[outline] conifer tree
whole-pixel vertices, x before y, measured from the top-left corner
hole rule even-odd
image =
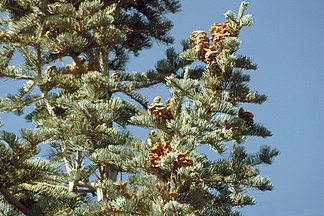
[[[200,74],[190,66],[186,67],[183,77],[180,78],[173,74],[166,78],[172,97],[166,100],[164,106],[159,95],[148,107],[148,112],[132,117],[132,121],[139,125],[157,129],[151,131],[147,141],[149,154],[148,173],[145,177],[146,181],[142,184],[142,177],[132,176],[131,182],[137,183],[151,191],[152,196],[149,200],[154,200],[152,208],[156,215],[240,215],[236,208],[255,204],[255,199],[247,194],[248,189],[254,188],[262,191],[271,190],[272,186],[269,178],[260,176],[257,166],[261,164],[271,164],[273,157],[278,155],[279,151],[268,146],[261,146],[259,152],[249,154],[243,144],[249,136],[269,137],[272,133],[261,124],[254,122],[254,114],[244,109],[243,105],[248,103],[261,104],[266,100],[266,96],[250,89],[248,85],[251,76],[244,74],[244,70],[254,70],[258,67],[248,57],[237,54],[240,42],[238,38],[241,27],[252,25],[251,14],[243,15],[248,3],[243,2],[237,15],[230,11],[225,14],[227,21],[223,23],[216,22],[209,27],[210,39],[205,31],[193,31],[189,38],[191,48],[184,51],[180,56],[184,59],[201,62],[206,67]],[[208,159],[205,154],[198,152],[196,148],[202,145],[208,145],[217,155],[215,160]]]
[[[1,9],[0,50],[0,77],[25,81],[16,94],[0,99],[0,112],[12,112],[21,115],[34,124],[35,129],[22,129],[19,135],[4,131],[0,132],[0,159],[1,172],[0,179],[0,213],[7,215],[63,215],[237,215],[236,207],[254,204],[254,198],[245,193],[247,189],[271,190],[272,186],[269,179],[259,175],[258,164],[271,164],[273,156],[278,155],[278,150],[263,145],[258,153],[247,153],[243,143],[248,136],[270,137],[271,132],[253,120],[253,114],[242,107],[246,103],[263,103],[267,97],[248,88],[249,77],[242,70],[256,70],[256,66],[248,57],[235,54],[239,47],[238,35],[242,26],[251,26],[251,16],[243,14],[248,3],[243,2],[237,16],[232,11],[225,14],[228,21],[222,24],[214,23],[210,28],[211,40],[205,31],[193,31],[188,41],[183,41],[183,51],[180,55],[171,47],[166,52],[166,58],[156,63],[156,68],[145,73],[125,71],[129,53],[138,55],[141,50],[151,47],[154,40],[169,44],[174,40],[167,34],[173,25],[164,15],[177,12],[180,8],[179,0],[135,0],[101,1],[97,0],[63,1],[38,0],[34,1],[4,1],[0,2]],[[161,83],[166,83],[173,96],[163,104],[158,95],[151,104],[137,91]],[[152,128],[146,141],[140,140],[125,129],[130,124]],[[210,160],[196,149],[202,145],[208,145],[218,155],[216,160]],[[40,143],[46,145],[48,159],[38,157]],[[12,59],[21,56],[21,65],[12,65]],[[201,62],[201,66],[189,67],[194,62]],[[123,173],[128,175],[122,179]]]

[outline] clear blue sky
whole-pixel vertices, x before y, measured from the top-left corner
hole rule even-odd
[[[251,87],[269,96],[268,101],[262,105],[253,105],[248,107],[255,115],[255,120],[262,123],[270,129],[274,135],[267,139],[251,138],[244,144],[255,150],[262,144],[268,144],[279,149],[282,153],[275,160],[273,165],[260,167],[262,174],[271,178],[274,185],[274,190],[270,192],[250,191],[257,198],[257,205],[243,208],[242,213],[249,216],[285,216],[296,215],[301,216],[324,215],[322,208],[324,201],[324,130],[324,115],[322,109],[324,105],[323,87],[324,79],[324,73],[323,69],[324,59],[322,51],[324,47],[323,37],[324,29],[324,0],[305,1],[299,0],[274,0],[270,1],[251,1],[247,11],[254,16],[254,25],[241,31],[240,37],[242,44],[239,53],[250,56],[259,67],[257,71],[251,72]],[[173,20],[175,25],[172,34],[176,40],[175,47],[180,51],[179,41],[188,37],[193,30],[207,30],[214,21],[223,22],[224,18],[223,14],[228,10],[238,11],[241,0],[185,0],[180,13],[170,16]],[[145,51],[137,58],[132,58],[128,71],[145,71],[154,67],[155,62],[164,57],[165,46],[158,46],[153,49]],[[0,115],[6,125],[1,128],[15,131],[22,126],[22,121],[12,115]],[[0,97],[13,90],[13,82],[0,82]],[[161,87],[146,92],[148,98],[152,99],[159,93],[165,100],[169,95],[168,91],[161,94]],[[139,135],[145,137],[148,133],[135,130]]]

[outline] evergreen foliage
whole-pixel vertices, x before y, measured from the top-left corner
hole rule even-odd
[[[248,85],[250,78],[244,71],[258,68],[250,58],[236,53],[239,48],[239,32],[242,27],[251,25],[251,15],[243,15],[248,3],[242,2],[238,15],[230,11],[225,14],[227,22],[213,24],[210,28],[211,40],[206,32],[194,31],[188,40],[182,42],[183,50],[179,55],[173,48],[166,49],[166,58],[157,62],[155,68],[144,73],[125,71],[129,53],[138,55],[141,50],[151,47],[154,40],[167,44],[173,43],[173,39],[168,34],[173,25],[164,15],[180,11],[180,2],[175,0],[152,1],[140,0],[124,0],[102,1],[98,0],[62,1],[37,0],[33,1],[4,1],[0,2],[1,15],[0,42],[0,78],[20,80],[25,81],[16,93],[0,99],[0,112],[13,112],[24,117],[35,125],[35,129],[21,129],[20,135],[4,131],[0,132],[0,164],[1,168],[0,183],[0,213],[4,215],[118,215],[239,215],[238,207],[255,204],[255,199],[246,193],[252,188],[264,191],[273,189],[269,178],[260,176],[259,165],[272,163],[272,159],[279,154],[278,150],[262,145],[259,152],[249,154],[242,143],[250,136],[269,137],[272,133],[261,124],[253,121],[254,114],[240,107],[247,103],[261,104],[266,100],[266,96],[250,89]],[[164,104],[158,95],[151,104],[139,90],[164,82],[173,95]],[[147,140],[141,140],[125,129],[129,125],[137,125],[151,129]],[[216,156],[214,161],[196,149],[207,144]],[[40,144],[46,146],[48,159],[39,156]],[[21,64],[12,65],[13,59],[21,55]],[[199,66],[190,66],[194,61]]]

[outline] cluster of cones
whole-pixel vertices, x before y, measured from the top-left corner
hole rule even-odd
[[[183,167],[191,166],[194,162],[192,160],[186,157],[186,154],[178,151],[175,151],[172,147],[170,141],[166,140],[162,140],[162,141],[154,143],[154,145],[150,148],[149,159],[152,167],[159,168],[160,166],[160,162],[163,157],[167,156],[168,153],[172,152],[176,154],[178,159],[174,162],[173,167],[173,171],[175,171],[180,168]]]
[[[215,57],[219,54],[218,49],[219,51],[222,47],[222,40],[226,38],[226,37],[233,36],[234,34],[233,28],[231,26],[230,22],[221,23],[215,22],[209,29],[211,36],[209,40],[207,33],[204,31],[196,31],[192,32],[189,38],[189,41],[192,47],[196,48],[198,51],[199,60],[200,60],[208,64],[209,66],[214,67],[217,65],[215,59]],[[210,45],[210,40],[212,43],[212,45]]]
[[[152,103],[148,107],[148,114],[154,116],[155,116],[161,119],[172,119],[171,106],[171,99],[166,100],[166,106],[163,105],[163,103],[160,103],[162,97],[158,96],[156,97],[155,97]]]

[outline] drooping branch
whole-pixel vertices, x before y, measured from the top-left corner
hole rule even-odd
[[[25,206],[13,195],[2,185],[0,185],[0,191],[3,195],[4,197],[10,204],[14,206],[20,211],[24,214],[28,216],[32,216],[32,215],[29,209]]]

